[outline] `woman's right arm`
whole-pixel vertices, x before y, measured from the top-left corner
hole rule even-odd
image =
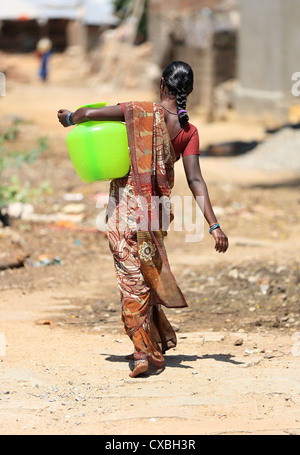
[[[208,192],[207,186],[203,178],[202,173],[200,167],[199,159],[199,155],[189,155],[183,157],[183,161],[187,182],[190,189],[197,202],[197,196],[204,199],[204,206],[203,208],[200,203],[199,207],[203,212],[205,218],[210,226],[218,224],[217,219],[213,210]],[[228,250],[228,239],[220,227],[213,230],[212,235],[215,241],[215,248],[217,252],[224,253]]]
[[[73,112],[65,109],[61,109],[57,112],[57,116],[60,123],[65,127],[70,126],[67,121],[68,114],[71,114],[69,118],[72,124],[77,124],[92,120],[95,121],[124,121],[124,117],[123,110],[120,104],[113,106],[106,106],[102,108],[90,108],[84,107],[80,108]]]

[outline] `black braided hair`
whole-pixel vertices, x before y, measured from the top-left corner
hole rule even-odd
[[[177,106],[177,112],[180,112],[182,110],[186,110],[187,96],[192,92],[193,88],[193,83],[194,77],[192,68],[187,63],[180,61],[174,61],[167,66],[163,72],[162,76],[170,94],[176,96]],[[178,115],[180,124],[183,125],[189,121],[188,113],[183,112]]]

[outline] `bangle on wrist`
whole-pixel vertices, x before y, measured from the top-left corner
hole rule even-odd
[[[216,228],[220,228],[220,226],[217,222],[216,224],[213,224],[210,228],[209,233],[211,234],[213,230],[218,229]]]
[[[71,116],[73,113],[71,112],[67,115],[66,120],[68,124],[68,125],[73,126],[76,124],[72,121]]]

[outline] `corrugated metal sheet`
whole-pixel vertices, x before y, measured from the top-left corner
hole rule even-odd
[[[81,4],[85,4],[86,0],[82,1],[78,0],[60,0],[62,1],[54,0],[27,0],[35,6],[39,8],[40,12],[42,18],[49,19],[69,19],[73,20],[77,18],[80,12],[79,9]]]
[[[39,18],[40,14],[40,10],[35,5],[28,1],[20,0],[10,0],[5,2],[2,0],[0,11],[0,20],[22,20],[35,19]]]
[[[87,0],[85,3],[85,17],[84,22],[91,25],[102,24],[115,25],[119,23],[119,19],[115,16],[113,14],[114,9],[111,0]]]

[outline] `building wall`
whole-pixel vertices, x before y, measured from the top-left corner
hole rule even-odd
[[[286,19],[284,25],[285,32],[284,53],[285,60],[284,63],[284,70],[285,72],[283,81],[283,85],[284,89],[290,91],[290,85],[291,75],[296,72],[300,72],[300,29],[299,25],[300,19],[300,2],[292,0],[286,0],[285,5],[285,13]]]
[[[186,47],[198,47],[197,44],[190,46],[189,44],[193,43],[192,36],[197,25],[196,23],[199,19],[201,12],[204,8],[209,8],[213,10],[225,0],[171,0],[167,1],[163,0],[149,0],[149,12],[148,27],[150,40],[153,44],[154,61],[159,65],[163,67],[167,61],[172,47],[177,44],[182,45],[187,39],[189,43]],[[189,21],[188,29],[187,31],[184,22]],[[188,39],[190,34],[190,40]]]
[[[241,17],[239,65],[239,78],[243,87],[272,91],[281,89],[281,75],[283,39],[283,23],[282,18],[284,13],[282,0],[251,0],[251,2],[245,0],[241,0]]]
[[[35,20],[28,21],[3,21],[0,30],[0,49],[6,52],[33,52],[36,48],[36,44],[40,36],[39,30],[39,26]]]
[[[212,12],[219,6],[224,4],[224,0],[171,0],[167,2],[162,0],[149,0],[149,38],[153,45],[153,62],[162,69],[173,60],[183,60],[190,64],[194,71],[195,80],[193,93],[189,100],[189,106],[200,105],[210,118],[212,116],[214,87],[219,83],[232,78],[236,77],[236,32],[231,33],[226,45],[222,33],[216,34],[213,27],[213,19],[209,14],[208,7]]]
[[[300,12],[300,2],[293,0],[247,0],[240,0],[241,16],[241,25],[239,37],[238,70],[239,87],[237,91],[237,108],[241,115],[271,117],[280,123],[288,121],[289,117],[290,105],[299,104],[299,99],[295,99],[291,94],[292,83],[291,78],[294,72],[300,71],[300,30],[299,26]]]
[[[66,36],[66,31],[69,21],[62,19],[51,19],[47,21],[46,25],[40,25],[37,20],[19,21],[3,21],[0,33],[0,49],[6,52],[16,53],[31,52],[35,51],[38,40],[43,36],[47,36],[51,39],[53,46],[53,52],[60,52],[64,51],[67,45]]]

